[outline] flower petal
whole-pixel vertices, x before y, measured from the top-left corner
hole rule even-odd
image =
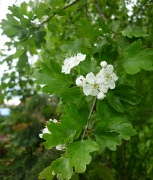
[[[83,86],[83,91],[86,96],[88,96],[91,92],[93,89],[91,85],[89,84],[87,84]]]
[[[91,72],[86,75],[86,80],[89,84],[93,84],[95,80],[95,75]]]
[[[78,59],[80,60],[78,61],[84,61],[86,57],[87,56],[81,53],[78,53],[76,57]]]
[[[114,69],[115,68],[111,65],[107,65],[106,67],[106,71],[110,73],[112,73]]]
[[[112,80],[108,82],[108,84],[110,88],[110,89],[114,89],[115,87],[115,82]]]

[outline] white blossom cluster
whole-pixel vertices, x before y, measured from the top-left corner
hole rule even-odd
[[[43,134],[52,134],[47,127],[47,124],[43,130],[42,128],[42,133],[40,134],[39,135],[40,138],[43,138]],[[59,144],[59,145],[55,147],[55,149],[60,150],[65,150],[66,148],[64,144]],[[51,120],[53,119],[50,119],[48,123],[52,121],[52,122],[56,123],[60,123],[55,119]]]
[[[62,73],[69,74],[72,68],[78,65],[80,62],[85,60],[86,57],[87,56],[81,53],[78,53],[78,54],[65,59],[64,62],[64,64],[62,66]]]
[[[102,68],[101,69],[95,76],[92,71],[85,76],[87,77],[82,76],[82,75],[76,79],[76,85],[83,88],[83,91],[86,96],[90,95],[93,96],[97,96],[97,99],[104,99],[109,88],[110,89],[114,89],[115,87],[115,80],[116,82],[118,78],[117,76],[114,72],[114,67],[106,62],[107,61],[102,61],[100,64]]]

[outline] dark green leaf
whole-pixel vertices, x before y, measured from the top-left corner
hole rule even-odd
[[[119,97],[116,96],[113,92],[114,91],[110,91],[108,92],[106,97],[108,102],[111,107],[112,107],[117,111],[123,113],[124,111],[124,109],[120,101]]]

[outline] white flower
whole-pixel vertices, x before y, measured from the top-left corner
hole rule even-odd
[[[43,134],[51,134],[51,133],[46,126],[43,130],[42,128],[42,132],[43,133],[39,134],[40,139],[41,138],[43,137]]]
[[[83,88],[83,91],[86,96],[90,95],[93,96],[97,96],[97,99],[104,99],[109,88],[112,89],[116,88],[115,87],[115,80],[116,82],[118,78],[116,74],[113,72],[114,68],[112,65],[107,65],[107,63],[106,61],[102,61],[101,64],[102,68],[97,75],[94,75],[93,72],[88,73],[84,79],[83,75],[76,79],[76,85]]]
[[[97,99],[101,99],[100,100],[105,98],[105,94],[103,92],[99,92],[97,95]]]
[[[47,125],[46,125],[44,129],[42,129],[42,133],[40,134],[39,135],[40,138],[42,138],[43,134],[51,134],[51,133],[48,129]],[[51,120],[53,119],[49,119],[49,122],[46,123],[48,124],[50,121],[51,121],[55,123],[57,123],[59,122],[55,119]]]
[[[99,73],[100,74],[103,76],[104,76],[104,82],[103,83],[111,89],[114,89],[115,87],[115,80],[116,82],[118,78],[114,72],[113,73],[114,67],[111,65],[107,65],[106,67],[101,69]]]
[[[103,61],[99,64],[103,67],[106,67],[107,66],[107,62],[105,61]]]
[[[97,96],[99,92],[100,92],[103,88],[105,93],[107,88],[106,89],[102,87],[102,82],[104,81],[103,76],[99,75],[96,75],[96,76],[91,72],[87,74],[86,77],[86,83],[83,87],[83,91],[86,96],[90,95],[95,96]]]
[[[85,60],[86,57],[87,56],[81,53],[77,53],[79,54],[73,56],[69,58],[67,58],[64,60],[64,64],[62,66],[62,73],[69,74],[72,68],[78,65],[80,62]]]
[[[75,61],[74,57],[71,57],[66,59],[65,58],[64,63],[62,67],[62,73],[69,74],[72,67],[73,68],[75,65]]]
[[[57,150],[65,150],[66,149],[65,145],[61,144],[60,144],[54,148]]]
[[[99,84],[97,82],[96,84],[96,79],[95,75],[91,72],[87,74],[86,77],[86,83],[83,87],[83,91],[86,96],[91,95],[96,96],[98,93]]]
[[[49,123],[51,121],[55,123],[59,123],[58,120],[55,119],[51,120],[53,119],[49,119]]]
[[[80,87],[84,87],[83,86],[86,82],[85,78],[82,76],[80,76],[80,77],[76,79],[76,85]]]

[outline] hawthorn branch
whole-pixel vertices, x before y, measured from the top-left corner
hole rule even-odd
[[[88,119],[89,120],[90,119],[92,115],[97,101],[97,97],[95,97],[94,101],[89,114]],[[82,134],[82,139],[84,139],[86,132],[88,128],[88,123],[87,123],[84,129],[83,136]]]
[[[36,29],[38,29],[39,30],[44,24],[49,22],[57,13],[53,13],[51,16],[40,24],[39,25]],[[66,6],[61,9],[64,10],[72,6],[78,2],[80,0],[75,0],[75,1]],[[27,36],[22,42],[26,41],[33,33],[34,35],[34,32],[28,35]]]
[[[100,6],[99,5],[97,0],[94,0],[95,5],[97,10],[99,13],[101,17],[105,22],[106,24],[107,20],[105,16],[101,10]]]
[[[53,13],[50,17],[41,23],[38,28],[39,28],[46,23],[47,23],[58,13]],[[64,10],[72,6],[78,2],[80,0],[75,0],[75,1],[66,6],[61,9]]]

